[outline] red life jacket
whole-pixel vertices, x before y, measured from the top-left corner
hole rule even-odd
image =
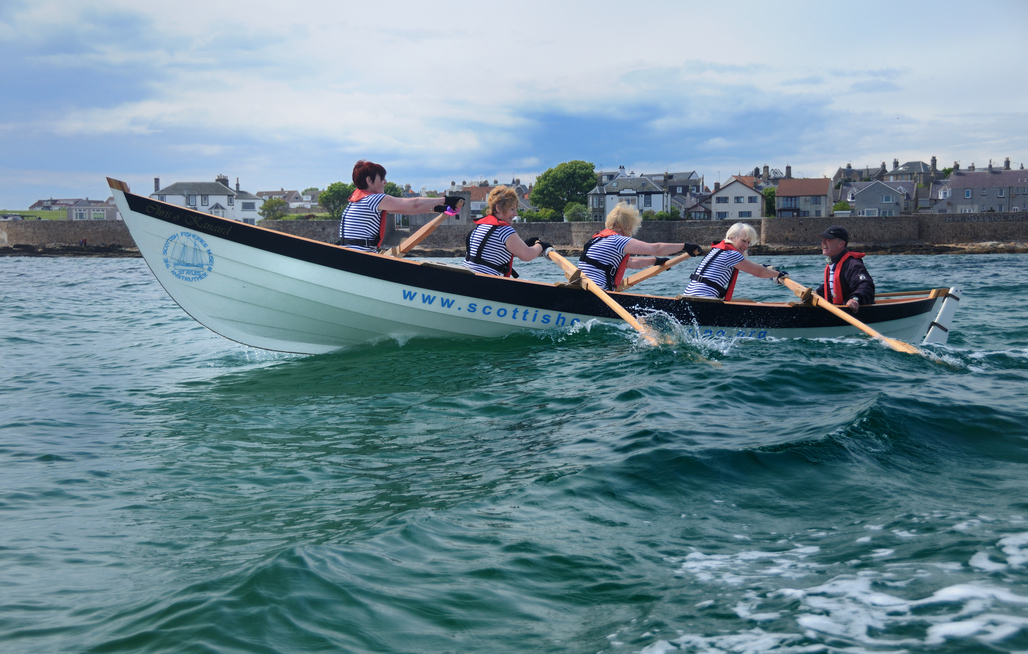
[[[587,263],[605,272],[608,290],[617,290],[623,278],[630,256],[625,254],[617,267],[602,262],[589,256],[588,253],[590,247],[599,240],[608,237],[621,234],[611,229],[605,229],[593,235],[591,239],[583,246],[583,250],[580,256],[580,261]]]
[[[738,269],[732,268],[731,278],[727,287],[721,287],[718,283],[703,277],[703,272],[726,250],[739,251],[732,244],[726,241],[711,245],[712,250],[697,269],[690,277],[691,280],[703,283],[713,288],[719,292],[724,291],[723,301],[727,301],[731,300],[738,277]],[[713,250],[719,250],[719,252],[713,252]]]
[[[384,238],[384,234],[386,230],[387,218],[387,212],[383,210],[380,214],[379,236],[378,240],[377,247],[381,248],[382,243]],[[348,202],[355,202],[373,194],[364,189],[356,189],[351,195],[348,200]]]
[[[471,237],[474,230],[468,233],[466,240],[466,255],[465,260],[474,263],[485,266],[496,271],[506,277],[517,276],[513,269],[513,254],[506,266],[498,266],[492,262],[486,260],[481,256],[488,241],[499,227],[504,226],[510,226],[510,223],[499,219],[493,215],[488,215],[480,219],[474,221],[475,225],[488,225],[492,227],[483,236],[476,252],[472,256],[471,249]]]
[[[826,265],[824,286],[825,298],[831,303],[835,305],[842,305],[847,303],[843,296],[841,278],[841,274],[844,262],[849,258],[862,259],[866,254],[852,251],[846,251],[835,265],[834,270],[834,275],[830,276],[831,265]],[[834,287],[835,292],[831,291]]]

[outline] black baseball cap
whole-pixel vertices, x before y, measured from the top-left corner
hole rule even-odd
[[[848,232],[843,226],[831,226],[824,231],[821,236],[824,238],[829,239],[836,238],[841,239],[848,244]]]

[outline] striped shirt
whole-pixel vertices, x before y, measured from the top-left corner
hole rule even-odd
[[[372,242],[370,246],[352,245],[345,245],[345,247],[356,250],[370,252],[377,252],[377,244],[380,238],[381,216],[378,208],[385,194],[372,194],[348,204],[341,218],[339,239],[364,239]]]
[[[704,278],[727,289],[731,281],[735,265],[741,262],[745,259],[744,255],[736,250],[712,248],[700,263],[693,275],[700,275]],[[683,291],[683,295],[697,297],[707,297],[723,299],[725,295],[711,286],[700,281],[692,280]]]
[[[517,231],[509,225],[498,225],[480,224],[469,234],[468,243],[468,252],[462,265],[476,272],[492,275],[505,275],[513,260],[513,254],[505,247],[505,241]],[[475,262],[471,260],[477,252],[481,252],[481,259],[496,266],[495,268]],[[483,238],[495,227],[484,246],[482,247]]]
[[[623,251],[632,237],[615,234],[610,236],[596,239],[583,255],[600,263],[609,265],[613,270],[617,270],[627,255]],[[606,271],[580,258],[579,268],[589,279],[605,290],[615,290],[609,282]]]

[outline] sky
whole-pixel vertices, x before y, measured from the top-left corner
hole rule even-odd
[[[361,158],[383,164],[391,182],[443,191],[453,182],[532,180],[560,162],[583,159],[602,169],[648,173],[697,171],[709,185],[766,165],[803,177],[829,176],[848,162],[857,167],[937,159],[940,167],[1028,162],[1028,3],[1022,0],[863,2],[721,0],[715,2],[524,0],[516,3],[428,2],[421,0],[250,2],[211,0],[0,0],[0,209],[25,209],[39,198],[108,198],[107,176],[122,180],[140,195],[179,181],[212,181],[221,174],[248,191],[318,188],[350,179],[354,163]]]

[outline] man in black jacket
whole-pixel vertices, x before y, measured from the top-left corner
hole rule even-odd
[[[856,313],[860,304],[873,304],[875,291],[874,282],[861,260],[865,254],[848,250],[848,231],[840,226],[832,226],[822,233],[821,248],[828,261],[825,271],[825,282],[814,291],[835,305],[845,305]]]

